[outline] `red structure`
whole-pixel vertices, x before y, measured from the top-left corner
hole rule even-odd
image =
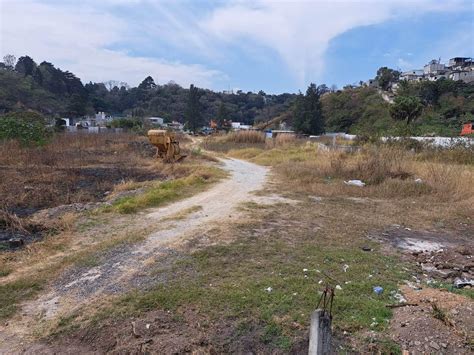
[[[460,134],[461,136],[474,134],[474,130],[473,128],[474,124],[471,122],[472,123],[468,123],[464,124],[462,130]]]

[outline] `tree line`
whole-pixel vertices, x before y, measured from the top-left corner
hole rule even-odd
[[[136,87],[129,87],[126,83],[112,80],[104,83],[89,82],[84,85],[73,73],[56,68],[53,64],[45,61],[38,64],[29,56],[23,56],[18,59],[8,54],[0,65],[0,113],[30,109],[52,117],[81,117],[103,111],[115,116],[134,117],[159,116],[168,121],[176,120],[183,123],[189,115],[187,105],[188,97],[197,95],[201,111],[199,123],[208,123],[211,119],[216,120],[219,112],[226,112],[228,120],[238,121],[249,124],[270,119],[289,109],[296,95],[287,93],[272,95],[261,91],[257,93],[239,91],[229,94],[194,87],[184,88],[173,82],[160,85],[149,75]]]
[[[213,120],[222,129],[231,121],[238,121],[247,124],[265,122],[286,112],[290,112],[288,124],[298,132],[316,135],[326,132],[345,132],[363,135],[402,134],[414,134],[458,135],[462,123],[474,120],[474,85],[445,79],[419,82],[398,81],[400,73],[387,67],[380,68],[377,72],[378,89],[362,85],[349,85],[340,90],[322,85],[310,84],[305,93],[272,95],[260,91],[256,93],[238,91],[232,94],[216,92],[191,85],[188,89],[172,82],[160,85],[149,75],[136,87],[129,87],[126,83],[112,80],[104,83],[88,83],[83,85],[80,79],[68,71],[64,71],[45,61],[38,64],[28,55],[17,59],[8,54],[0,64],[0,114],[18,111],[33,110],[49,117],[80,117],[102,111],[120,117],[142,118],[148,116],[158,116],[170,121],[186,122],[189,128],[194,131]],[[399,83],[392,103],[387,102],[380,93],[390,91],[394,81]]]

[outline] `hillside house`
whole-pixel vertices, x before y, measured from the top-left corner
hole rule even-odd
[[[455,80],[455,81],[460,80],[466,83],[470,83],[474,82],[474,62],[472,58],[464,57],[454,57],[449,60],[448,65],[443,64],[438,60],[432,60],[424,66],[423,70],[413,70],[405,72],[400,75],[400,80],[415,81],[422,81],[427,80],[432,81],[436,81],[443,78]]]
[[[158,117],[148,117],[147,119],[151,124],[163,126],[164,122],[164,118]]]
[[[424,75],[424,71],[422,70],[410,70],[412,71],[403,72],[400,76],[400,80],[416,81],[420,81],[423,80]]]

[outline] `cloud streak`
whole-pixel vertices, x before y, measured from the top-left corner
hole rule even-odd
[[[165,59],[131,55],[125,51],[108,49],[113,44],[127,36],[130,26],[125,20],[89,6],[77,6],[71,3],[61,6],[38,3],[34,1],[4,1],[0,4],[2,8],[1,27],[1,54],[12,53],[18,56],[27,54],[38,60],[45,59],[76,73],[81,78],[98,82],[113,79],[121,79],[135,86],[148,75],[152,75],[162,83],[172,80],[186,86],[192,83],[202,86],[211,86],[214,82],[225,79],[225,74],[198,64],[184,64],[178,61],[170,61]]]
[[[1,12],[1,33],[0,54],[12,53],[18,56],[28,54],[39,60],[45,59],[74,72],[86,81],[124,80],[135,86],[147,75],[151,75],[161,83],[173,80],[182,85],[196,84],[200,86],[222,88],[232,83],[222,68],[224,63],[237,54],[246,62],[261,63],[271,56],[280,60],[299,87],[319,78],[325,67],[325,54],[332,40],[354,28],[379,24],[389,20],[418,16],[431,12],[451,12],[469,8],[469,2],[460,0],[434,1],[426,0],[346,1],[274,1],[266,0],[218,2],[127,0],[81,1],[0,0]]]

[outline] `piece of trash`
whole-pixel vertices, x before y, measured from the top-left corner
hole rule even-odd
[[[304,267],[303,272],[308,272],[308,270],[309,269],[305,268]]]
[[[360,180],[351,180],[347,181],[344,181],[345,184],[348,185],[362,187],[364,187],[366,184]]]
[[[378,295],[382,294],[384,290],[381,286],[374,286],[373,289],[374,292]]]
[[[294,291],[293,296],[296,296],[298,294],[295,292]]]
[[[406,303],[407,301],[405,297],[400,293],[399,292],[395,292],[392,296],[398,303]]]
[[[272,287],[269,287],[264,290],[270,293],[271,291],[272,293],[273,288],[272,290]]]
[[[151,325],[152,324],[146,324],[146,329],[150,329]]]
[[[366,251],[372,251],[372,248],[365,246],[361,248],[363,249],[361,250]]]
[[[372,278],[373,276],[374,275],[370,274],[369,273],[368,278]]]
[[[405,230],[410,231],[411,231],[411,228],[405,227]]]
[[[337,285],[336,284],[335,289],[340,290],[342,290],[342,287],[339,285]]]
[[[454,282],[454,287],[457,288],[463,288],[467,286],[474,286],[474,280],[465,278],[456,278]]]
[[[322,272],[320,270],[316,270],[317,274],[318,273]]]
[[[414,180],[415,182],[415,183],[419,184],[423,182],[423,180],[419,178],[418,178]]]
[[[347,270],[349,267],[349,265],[345,264],[343,267],[343,271],[346,272],[347,272]]]
[[[308,278],[308,274],[307,276],[305,273],[304,278]]]
[[[323,282],[323,280],[319,280],[318,284],[322,284]]]

